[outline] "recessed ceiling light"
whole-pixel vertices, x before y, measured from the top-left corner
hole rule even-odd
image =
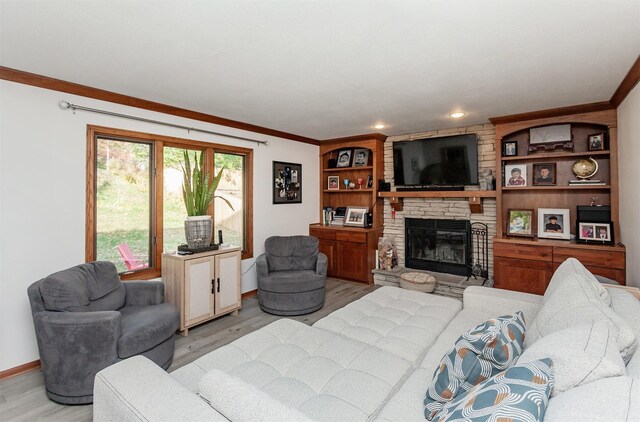
[[[449,114],[449,117],[456,118],[460,118],[466,115],[462,112],[456,112],[454,113]]]
[[[376,129],[382,129],[386,127],[386,125],[384,124],[378,123],[380,124],[375,124],[373,127]]]

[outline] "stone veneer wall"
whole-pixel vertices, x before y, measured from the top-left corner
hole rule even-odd
[[[392,218],[391,208],[389,200],[385,198],[384,203],[384,236],[390,236],[394,238],[398,249],[399,264],[404,267],[404,218],[462,219],[488,224],[489,268],[489,276],[493,277],[493,246],[491,240],[496,234],[496,198],[483,198],[483,214],[471,214],[468,203],[465,198],[452,199],[448,198],[404,198],[404,210],[396,212],[396,219]],[[475,133],[478,137],[478,158],[479,172],[487,168],[492,169],[495,178],[496,173],[495,164],[496,160],[495,143],[495,127],[491,124],[431,131],[391,137],[387,138],[384,145],[384,172],[385,181],[391,182],[392,190],[394,186],[393,173],[393,142],[463,134]],[[478,189],[475,186],[466,189]]]

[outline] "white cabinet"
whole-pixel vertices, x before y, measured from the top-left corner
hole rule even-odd
[[[180,311],[180,332],[186,336],[190,327],[229,313],[237,315],[241,305],[241,273],[240,269],[241,255],[240,248],[228,248],[214,251],[190,255],[163,254],[162,263],[162,277],[165,287],[165,301],[176,305]]]

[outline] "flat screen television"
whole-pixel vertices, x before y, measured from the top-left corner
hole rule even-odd
[[[446,137],[419,139],[420,140],[394,142],[393,147],[394,171],[395,186],[461,186],[478,184],[478,143],[476,134],[467,134]]]

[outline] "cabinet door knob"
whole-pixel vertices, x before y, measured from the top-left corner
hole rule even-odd
[[[211,281],[211,293],[214,294],[215,292],[215,281],[213,278]]]
[[[220,279],[218,276],[217,281],[217,291],[219,294],[220,290]]]

